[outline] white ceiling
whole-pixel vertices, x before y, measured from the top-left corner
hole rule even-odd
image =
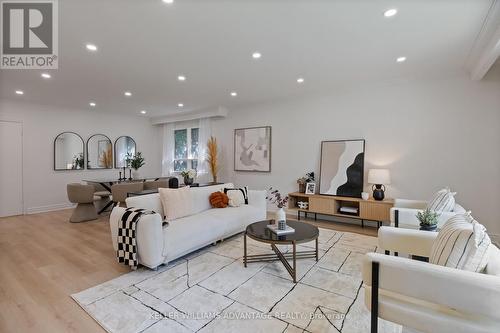
[[[97,107],[92,112],[115,112],[139,115],[140,110],[147,110],[147,116],[157,116],[179,111],[177,104],[184,103],[183,111],[189,111],[224,106],[230,109],[247,104],[308,94],[329,93],[362,85],[408,78],[441,76],[462,68],[478,34],[493,0],[367,0],[363,1],[265,0],[177,0],[170,6],[158,0],[59,0],[59,69],[50,71],[52,78],[47,80],[40,77],[41,70],[0,70],[0,98],[20,100],[72,109],[90,109],[88,103],[95,100]],[[398,15],[388,19],[382,15],[387,8],[398,8]],[[86,50],[85,44],[90,42],[98,46],[98,52],[92,53]],[[262,52],[262,59],[254,60],[251,56],[254,51]],[[396,63],[395,58],[406,55],[407,62]],[[184,83],[177,80],[179,73],[188,77]],[[123,91],[131,91],[134,96],[126,98]],[[295,80],[304,76],[305,82],[299,85]],[[230,97],[230,91],[238,91],[238,97]],[[14,94],[17,89],[25,91],[23,96]]]

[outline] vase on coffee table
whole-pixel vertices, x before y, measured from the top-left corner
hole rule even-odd
[[[279,209],[276,213],[275,219],[277,224],[278,224],[278,230],[285,230],[286,228],[286,214],[283,208],[279,208]]]

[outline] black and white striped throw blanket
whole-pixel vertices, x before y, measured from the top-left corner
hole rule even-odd
[[[155,214],[155,212],[142,209],[138,209],[131,207],[132,208],[127,208],[121,217],[118,228],[118,236],[117,241],[118,245],[117,256],[119,262],[129,266],[131,269],[136,270],[138,265],[136,236],[137,232],[137,224],[143,215]]]

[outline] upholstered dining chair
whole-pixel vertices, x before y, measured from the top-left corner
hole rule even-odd
[[[76,183],[72,183],[67,185],[67,193],[69,201],[77,204],[70,219],[70,222],[81,222],[93,220],[97,219],[98,217],[94,203],[94,195],[95,189],[93,185],[87,185]]]
[[[129,183],[123,183],[115,184],[111,186],[112,199],[115,204],[115,206],[119,206],[121,204],[125,204],[125,200],[127,197],[127,193],[134,192],[138,192],[143,190],[144,188],[144,183],[142,182],[131,182]]]
[[[144,190],[152,190],[160,188],[168,188],[169,186],[169,180],[167,179],[159,179],[161,180],[152,181],[148,181],[144,182]]]

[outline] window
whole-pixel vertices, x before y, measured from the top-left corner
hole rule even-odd
[[[174,167],[174,171],[179,172],[188,169],[197,169],[198,157],[199,132],[199,128],[189,128],[185,129],[174,130],[175,148]]]

